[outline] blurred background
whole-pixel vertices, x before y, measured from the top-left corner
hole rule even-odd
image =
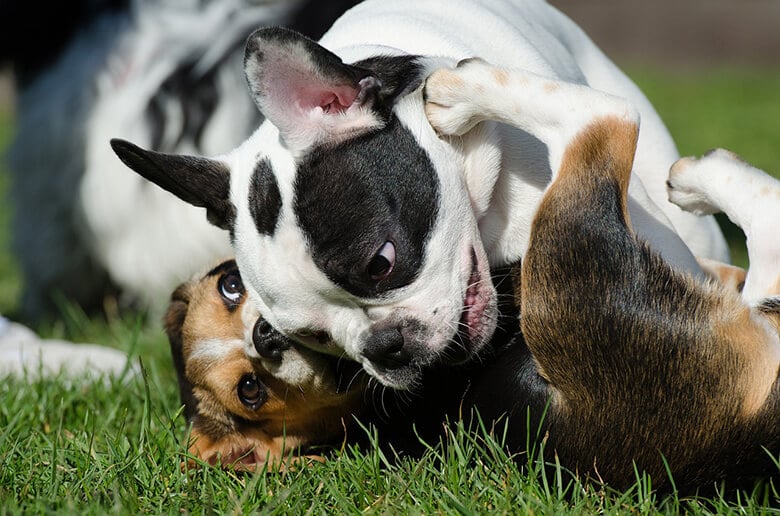
[[[654,104],[674,136],[682,155],[699,155],[713,147],[726,147],[738,153],[757,166],[775,174],[780,173],[780,32],[780,0],[551,0],[553,4],[573,18],[605,52],[635,80]],[[22,288],[18,265],[10,249],[10,227],[12,199],[8,197],[9,179],[6,164],[0,161],[0,193],[5,201],[0,204],[0,314],[15,314]],[[14,78],[9,66],[0,63],[0,153],[6,149],[14,134]],[[42,332],[95,340],[101,339],[101,333],[91,334],[92,319],[75,307],[65,305],[66,322],[50,322]],[[742,234],[720,218],[731,242],[734,261],[746,265]],[[24,45],[25,41],[13,41],[0,37],[4,45]]]
[[[780,21],[780,3],[776,0],[654,0],[650,2],[639,0],[551,0],[550,2],[575,20],[608,55],[620,64],[651,65],[668,70],[689,71],[728,66],[777,67],[780,63],[780,33],[777,29]]]

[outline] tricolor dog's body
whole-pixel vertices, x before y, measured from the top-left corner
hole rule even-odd
[[[183,284],[173,293],[166,317],[166,327],[179,380],[180,393],[187,421],[191,424],[189,452],[207,463],[249,469],[286,465],[290,456],[305,452],[310,445],[323,445],[343,438],[345,429],[362,410],[365,376],[349,361],[290,346],[290,342],[267,324],[247,298],[235,261],[230,260],[221,264],[202,277]]]
[[[522,257],[528,244],[531,219],[551,174],[547,150],[540,140],[512,126],[483,124],[462,138],[440,139],[423,116],[422,80],[433,69],[473,56],[569,82],[585,84],[630,99],[643,117],[627,206],[637,231],[678,269],[701,272],[689,249],[702,258],[726,259],[725,241],[711,218],[699,219],[667,203],[663,187],[666,171],[678,156],[668,133],[647,100],[569,19],[542,1],[370,0],[347,12],[321,40],[321,46],[287,30],[259,30],[248,41],[244,69],[255,100],[267,120],[241,147],[216,159],[154,154],[123,141],[113,141],[114,149],[129,166],[192,204],[205,207],[212,222],[230,231],[237,260],[250,292],[272,325],[288,336],[317,349],[344,351],[384,384],[404,389],[416,384],[423,369],[443,359],[458,360],[481,351],[495,327],[496,295],[488,280],[490,266],[513,263]],[[591,113],[587,95],[572,99],[584,119]]]
[[[672,166],[667,183],[670,201],[697,214],[723,211],[746,232],[751,265],[740,293],[732,284],[733,269],[723,268],[725,281],[705,280],[676,270],[636,234],[627,207],[628,184],[639,131],[639,117],[629,102],[586,88],[471,60],[452,70],[436,72],[426,83],[427,112],[433,125],[443,134],[464,134],[482,120],[497,120],[523,128],[543,141],[550,150],[553,178],[536,213],[516,292],[522,334],[533,357],[534,368],[498,374],[501,392],[491,394],[490,379],[475,386],[486,401],[509,390],[518,393],[515,407],[504,406],[522,424],[527,418],[525,407],[531,406],[533,421],[542,421],[551,448],[563,465],[601,478],[620,488],[634,483],[636,471],[650,473],[656,486],[668,485],[667,472],[679,488],[690,489],[723,479],[740,480],[778,469],[772,462],[780,452],[780,244],[776,234],[780,215],[780,182],[744,163],[727,151],[714,151],[699,160],[684,158]],[[590,109],[581,113],[576,110],[585,98]]]

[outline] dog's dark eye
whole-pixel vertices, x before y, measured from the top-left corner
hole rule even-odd
[[[258,380],[255,374],[245,374],[240,379],[237,388],[237,392],[239,399],[244,405],[253,410],[257,409],[265,400],[267,395],[265,390]]]
[[[395,246],[392,242],[386,241],[370,261],[367,268],[367,272],[370,278],[375,281],[380,281],[387,278],[392,271],[395,264],[396,257]]]
[[[240,275],[237,271],[230,271],[223,275],[219,280],[218,287],[220,294],[228,303],[235,305],[239,303],[245,291]]]

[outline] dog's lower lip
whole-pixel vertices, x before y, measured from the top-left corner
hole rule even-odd
[[[484,324],[483,320],[485,311],[488,306],[488,300],[484,299],[484,296],[480,296],[479,289],[481,279],[480,276],[476,251],[472,248],[471,256],[472,264],[472,268],[468,281],[468,285],[465,293],[461,318],[460,322],[459,339],[466,350],[470,350],[475,342],[482,333]]]

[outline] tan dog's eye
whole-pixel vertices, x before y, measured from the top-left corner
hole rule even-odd
[[[255,374],[245,374],[240,378],[237,388],[237,393],[240,400],[244,405],[253,410],[257,409],[261,405],[266,401],[267,393],[263,385],[258,380]]]
[[[230,305],[234,306],[240,303],[245,291],[241,277],[237,270],[232,270],[221,276],[218,283],[218,287],[221,297]]]

